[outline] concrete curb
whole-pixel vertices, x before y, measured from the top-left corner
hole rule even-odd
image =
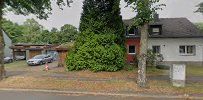
[[[138,94],[128,93],[129,94],[125,93],[113,93],[97,92],[89,92],[73,91],[65,91],[55,90],[51,90],[35,89],[20,89],[4,88],[0,88],[0,91],[7,91],[22,92],[39,92],[54,93],[59,93],[74,94],[78,94],[93,95],[111,96],[118,96],[133,97],[139,97],[154,98],[160,98],[175,99],[189,99],[202,100],[203,98],[203,97],[197,97],[185,95],[158,95],[148,94],[136,93]]]

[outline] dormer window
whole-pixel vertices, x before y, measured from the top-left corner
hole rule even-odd
[[[150,35],[161,35],[162,25],[150,25]]]
[[[135,27],[131,27],[127,32],[126,36],[127,35],[130,36],[134,36],[138,33],[138,29]]]
[[[129,34],[127,35],[135,35],[135,28],[133,27],[129,30]]]
[[[152,28],[152,32],[155,33],[160,33],[160,28]]]

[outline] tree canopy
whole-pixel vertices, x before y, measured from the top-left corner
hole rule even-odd
[[[203,13],[203,2],[197,5],[198,8],[196,12],[200,12]]]
[[[195,25],[199,28],[202,33],[203,33],[203,23],[195,23]]]
[[[117,40],[118,43],[122,43],[123,41],[123,31],[124,33],[123,27],[122,18],[120,14],[120,7],[119,9],[120,0],[101,0],[85,0],[83,3],[83,11],[81,15],[80,23],[80,27],[79,28],[80,32],[83,32],[88,29],[89,30],[93,31],[95,34],[104,33],[108,30],[114,31],[114,34],[116,34],[118,39]]]
[[[57,28],[52,28],[51,31],[44,29],[44,27],[38,23],[35,19],[28,19],[21,25],[17,24],[5,19],[3,19],[2,22],[2,28],[8,33],[10,38],[12,39],[13,43],[31,43],[36,44],[34,43],[41,44],[60,44],[68,42],[75,41],[76,38],[79,33],[77,30],[77,28],[71,25],[67,24],[63,25],[60,30],[56,29]]]
[[[143,26],[145,24],[151,22],[149,21],[153,21],[153,17],[155,16],[153,16],[156,12],[156,10],[162,10],[161,6],[165,6],[165,4],[156,4],[161,0],[124,0],[127,2],[127,6],[131,6],[131,7],[135,12],[136,13],[137,13],[135,17],[134,18],[134,26]]]
[[[42,19],[46,19],[50,16],[47,15],[51,14],[52,7],[51,6],[51,0],[3,0],[4,6],[2,7],[6,9],[5,10],[13,11],[16,14],[21,14],[26,15],[33,14],[37,16],[38,18]],[[71,0],[56,0],[57,6],[58,4],[61,9],[62,9],[63,6],[67,5],[69,6]]]

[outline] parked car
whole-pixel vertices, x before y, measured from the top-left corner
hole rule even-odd
[[[50,55],[53,59],[53,61],[56,61],[58,58],[58,52],[54,51],[50,51],[52,52],[48,52],[47,55]]]
[[[27,59],[27,64],[30,65],[42,65],[46,63],[50,63],[53,62],[53,58],[51,56],[42,54],[43,55],[37,55],[32,58],[28,60]]]
[[[4,57],[4,63],[9,63],[13,62],[13,58],[11,57]]]
[[[47,56],[46,54],[46,60],[48,63],[52,63],[54,61],[54,57],[53,56],[48,54]]]
[[[41,65],[45,63],[46,63],[45,58],[47,56],[42,55],[38,55],[36,56],[35,56],[32,58],[28,60],[27,59],[27,64],[30,65]]]
[[[16,60],[25,60],[27,58],[24,56],[18,56],[20,55],[16,56]]]

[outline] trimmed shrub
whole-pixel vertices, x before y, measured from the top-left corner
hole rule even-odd
[[[162,69],[166,70],[170,69],[170,66],[166,65],[157,65],[156,68],[158,69]]]
[[[87,36],[85,41],[84,39],[84,44],[80,43],[76,44],[81,46],[76,46],[76,50],[70,53],[69,54],[67,58],[66,65],[67,63],[67,68],[69,71],[76,70],[80,70],[89,69],[95,72],[100,71],[110,71],[112,72],[117,71],[123,68],[124,64],[124,49],[115,43],[114,44],[115,39],[116,39],[114,34],[91,34],[90,32],[88,39]],[[81,38],[80,36],[79,38]]]

